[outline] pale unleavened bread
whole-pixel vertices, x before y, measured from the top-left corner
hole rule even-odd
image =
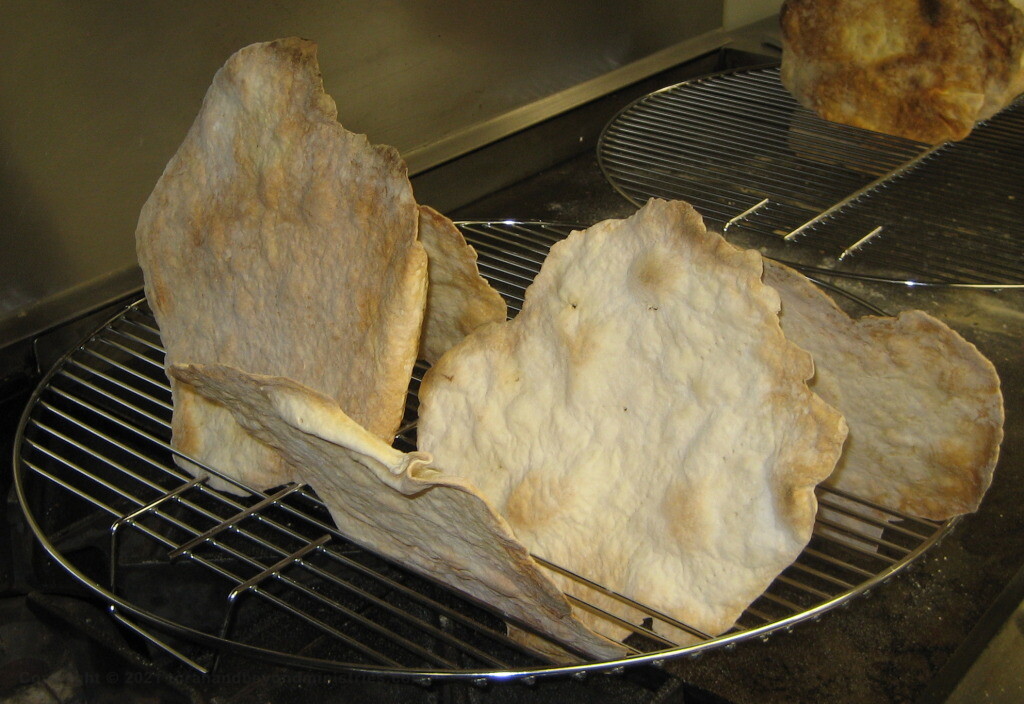
[[[826,119],[931,144],[965,138],[977,122],[991,117],[1024,90],[1024,17],[1019,0],[897,0],[785,0],[780,13],[783,44],[781,80],[796,99]]]
[[[380,438],[390,442],[403,416],[406,392],[417,351],[426,293],[427,257],[417,238],[418,210],[401,156],[391,147],[370,145],[366,137],[347,132],[337,120],[335,103],[323,90],[314,43],[299,39],[285,39],[246,47],[233,55],[215,75],[196,120],[142,209],[137,231],[137,254],[145,275],[145,292],[160,327],[168,362],[226,363],[259,373],[288,376],[336,400],[352,418]],[[289,480],[289,470],[281,458],[248,435],[225,410],[173,381],[173,444],[179,450],[260,490]]]
[[[493,502],[531,552],[711,634],[722,633],[802,550],[811,533],[816,508],[814,487],[832,472],[847,431],[842,417],[807,388],[814,369],[810,356],[785,338],[778,322],[779,294],[761,282],[761,258],[707,232],[699,215],[687,203],[652,200],[630,219],[605,221],[555,244],[526,295],[522,312],[512,321],[482,326],[445,354],[425,376],[420,390],[419,447],[433,454],[437,465],[476,484]],[[614,638],[623,632],[580,610],[580,618]],[[573,594],[574,582],[562,579],[558,585]]]
[[[835,471],[826,483],[889,508],[920,517],[940,520],[976,510],[991,482],[1003,433],[1004,412],[999,378],[993,365],[970,343],[944,323],[922,311],[906,311],[895,317],[866,316],[855,320],[839,308],[831,298],[800,273],[784,265],[765,260],[764,281],[779,292],[782,299],[781,324],[787,337],[813,354],[817,371],[811,388],[846,416],[850,435]]]
[[[427,206],[420,206],[419,237],[428,255],[428,282],[426,310],[420,346],[421,357],[432,364],[448,349],[477,327],[486,323],[504,321],[507,316],[507,306],[503,298],[480,274],[477,265],[477,255],[451,220]]]
[[[328,507],[339,530],[350,540],[424,575],[443,582],[482,601],[516,621],[555,638],[589,658],[608,659],[624,656],[625,649],[589,631],[574,617],[564,596],[546,579],[504,521],[468,481],[427,467],[431,457],[421,452],[401,453],[355,423],[333,400],[286,378],[256,375],[221,365],[176,365],[169,368],[172,377],[227,408],[241,426],[282,455],[298,481],[310,484]]]

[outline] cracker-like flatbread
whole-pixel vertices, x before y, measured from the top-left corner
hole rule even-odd
[[[526,296],[522,311],[512,322],[482,326],[450,351],[426,374],[420,392],[419,447],[433,454],[438,465],[475,483],[493,502],[531,552],[711,634],[722,633],[802,550],[811,534],[816,507],[814,487],[833,470],[847,430],[841,415],[807,389],[813,370],[811,356],[784,338],[778,319],[779,295],[761,282],[761,256],[740,250],[706,229],[700,217],[687,203],[653,200],[630,219],[605,221],[555,244]],[[623,632],[580,611],[580,618],[614,638]],[[572,593],[573,582],[562,580],[558,584]]]
[[[813,354],[817,370],[811,388],[845,415],[850,429],[846,446],[833,475],[825,483],[886,507],[912,515],[939,520],[976,510],[991,482],[1003,434],[1004,411],[999,378],[993,365],[973,346],[943,322],[921,311],[906,311],[893,318],[868,316],[853,320],[829,296],[799,272],[766,259],[764,280],[782,296],[781,324],[787,337]]]
[[[426,310],[423,326],[420,355],[427,362],[434,363],[442,354],[476,328],[486,323],[504,321],[507,316],[507,305],[502,297],[480,274],[477,264],[477,255],[451,220],[427,206],[420,206],[419,237],[428,255],[428,282]]]
[[[590,658],[605,659],[624,656],[625,649],[590,632],[572,616],[567,600],[543,575],[504,521],[468,481],[427,467],[431,457],[421,452],[401,453],[355,423],[333,400],[286,378],[255,375],[220,365],[177,365],[170,367],[170,375],[216,403],[224,405],[245,430],[280,453],[298,481],[310,484],[328,507],[339,530],[351,540],[406,567],[447,584],[495,608],[508,617],[550,635]]]
[[[335,102],[323,92],[314,43],[299,39],[284,39],[240,49],[217,73],[193,125],[142,209],[137,232],[138,258],[145,274],[145,291],[160,328],[168,362],[224,363],[260,373],[288,376],[336,400],[350,416],[376,436],[390,442],[402,418],[411,370],[416,358],[426,293],[427,257],[417,238],[418,210],[401,156],[391,147],[370,145],[365,136],[348,132],[338,123]],[[260,490],[289,480],[288,469],[279,458],[237,426],[229,412],[173,382],[173,443],[179,450]]]
[[[800,102],[829,120],[933,144],[966,138],[977,122],[992,116],[1024,91],[1024,16],[1017,0],[932,0],[928,2],[877,0],[785,0],[780,13],[783,43],[781,81]]]

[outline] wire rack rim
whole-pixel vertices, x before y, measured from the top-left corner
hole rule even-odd
[[[394,667],[337,661],[286,653],[228,639],[178,623],[134,604],[92,579],[70,561],[54,546],[31,510],[26,485],[28,472],[35,471],[20,456],[21,447],[26,441],[25,432],[33,418],[33,412],[50,383],[75,353],[96,338],[105,329],[132,311],[137,311],[146,303],[141,297],[112,316],[79,346],[71,349],[45,374],[26,405],[19,423],[14,444],[14,486],[28,525],[47,553],[80,582],[114,608],[161,631],[172,633],[219,650],[225,649],[274,662],[314,670],[426,681],[437,680],[515,679],[520,677],[582,675],[593,672],[605,672],[628,666],[659,664],[668,659],[689,655],[696,656],[704,651],[759,637],[763,639],[772,633],[818,617],[852,596],[869,590],[910,565],[915,558],[942,538],[956,524],[956,518],[936,526],[936,530],[900,558],[853,587],[802,611],[769,621],[759,626],[737,630],[689,645],[666,648],[640,653],[615,660],[564,665],[544,665],[514,669],[480,669],[446,670],[418,667]],[[558,237],[579,226],[566,223],[503,220],[460,223],[465,226],[525,226],[560,230]],[[37,477],[47,478],[45,473],[36,472]]]
[[[620,178],[614,173],[613,160],[608,153],[608,143],[615,139],[616,130],[629,114],[653,100],[674,98],[675,92],[688,87],[701,88],[704,84],[733,79],[746,82],[741,87],[746,89],[776,78],[780,63],[773,61],[765,64],[728,69],[686,80],[656,90],[636,99],[619,110],[606,124],[598,137],[597,160],[599,169],[612,188],[634,206],[641,207],[648,198],[642,192],[634,193],[627,187],[628,181]],[[827,269],[784,262],[806,273],[812,271],[819,275],[909,288],[966,289],[993,291],[1024,290],[1024,283],[1001,281],[963,281],[907,275],[867,274],[840,268]],[[903,150],[915,146],[922,148],[929,146],[905,139],[842,124],[827,123],[830,129],[842,134],[868,133],[881,144],[889,145],[893,150]],[[906,169],[897,169],[879,184],[879,188],[886,186]],[[916,161],[926,161],[940,147],[934,147],[912,159]],[[1010,106],[1024,104],[1023,96]],[[798,108],[810,116],[817,117],[805,108]],[[732,213],[734,221],[741,216],[736,213]],[[948,147],[950,142],[939,146]]]

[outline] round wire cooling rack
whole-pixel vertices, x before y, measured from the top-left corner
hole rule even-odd
[[[251,491],[207,466],[207,470],[235,486],[238,494],[216,491],[177,468],[169,442],[171,404],[158,329],[144,299],[122,311],[61,360],[40,383],[22,416],[15,447],[15,485],[27,522],[50,557],[103,602],[116,620],[201,673],[211,672],[223,650],[305,669],[428,682],[455,680],[487,681],[609,671],[686,656],[770,634],[819,616],[902,571],[951,529],[955,521],[936,522],[905,516],[838,491],[821,488],[814,535],[804,551],[746,611],[730,631],[714,638],[539,558],[541,568],[571,578],[570,603],[589,611],[588,594],[613,595],[623,614],[598,609],[598,615],[632,631],[624,641],[628,655],[616,661],[557,663],[510,637],[504,620],[486,607],[352,544],[336,529],[318,498],[305,487],[289,485],[263,493]],[[514,315],[550,246],[572,230],[566,225],[507,221],[458,224],[478,253],[480,270],[505,297]],[[417,367],[410,389],[406,429],[396,442],[411,447],[421,367]],[[880,312],[850,295],[845,302],[865,312]]]
[[[687,200],[727,237],[804,270],[882,282],[926,286],[985,288],[1024,288],[1024,198],[1019,186],[1024,180],[1024,98],[979,126],[963,141],[931,146],[823,120],[799,104],[780,83],[778,66],[738,69],[686,81],[644,96],[623,109],[606,126],[598,142],[598,162],[608,181],[629,201],[638,205],[653,197]]]

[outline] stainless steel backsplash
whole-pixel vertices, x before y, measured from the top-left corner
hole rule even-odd
[[[233,51],[250,43],[296,34],[317,41],[326,90],[336,99],[344,126],[401,149],[415,175],[586,101],[706,51],[723,40],[723,0],[642,0],[626,3],[569,0],[505,3],[352,0],[348,2],[130,2],[80,3],[27,0],[7,0],[0,23],[0,285],[0,347],[140,285],[133,240],[138,211],[193,120],[213,74]]]

